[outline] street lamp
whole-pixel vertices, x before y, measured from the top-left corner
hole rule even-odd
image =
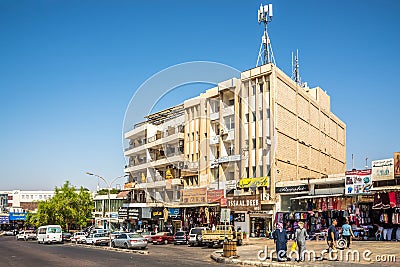
[[[99,175],[88,172],[86,172],[86,174],[91,176],[95,176],[101,179],[106,183],[108,191],[108,200],[109,218],[107,220],[108,223],[107,224],[108,230],[110,230],[110,219],[111,207],[110,194],[111,186],[117,179],[122,178],[128,176],[128,174],[122,175],[115,178],[109,183],[106,179]],[[104,210],[104,214],[105,216],[105,212]]]

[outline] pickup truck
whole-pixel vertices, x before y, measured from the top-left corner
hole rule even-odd
[[[224,240],[236,242],[238,246],[242,245],[243,239],[243,233],[241,232],[237,232],[234,226],[232,225],[218,225],[215,230],[203,230],[202,233],[202,243],[206,245],[211,248],[215,245],[219,245],[221,246],[223,244]]]

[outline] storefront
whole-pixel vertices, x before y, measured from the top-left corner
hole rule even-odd
[[[267,226],[266,217],[262,211],[261,213],[261,203],[259,194],[252,195],[242,195],[230,197],[227,197],[227,208],[231,209],[232,213],[233,221],[234,226],[239,229],[243,232],[249,233],[250,237],[260,237],[265,234],[267,230]]]

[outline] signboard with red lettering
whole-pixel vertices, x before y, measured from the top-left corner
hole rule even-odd
[[[219,202],[222,197],[224,197],[224,189],[220,189],[216,190],[208,190],[207,193],[207,202]]]

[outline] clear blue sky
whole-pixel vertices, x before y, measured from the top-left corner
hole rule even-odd
[[[86,1],[62,0],[56,1],[0,0],[0,163],[0,190],[21,189],[39,189],[50,190],[69,179],[74,185],[95,189],[97,180],[84,174],[88,170],[110,179],[123,174],[124,160],[121,143],[122,127],[125,110],[136,89],[153,74],[175,64],[196,60],[207,60],[223,63],[243,71],[255,66],[263,27],[258,25],[256,14],[261,1]],[[283,0],[274,2],[274,19],[269,28],[277,66],[290,75],[291,69],[291,50],[300,49],[300,72],[303,80],[311,86],[320,86],[331,95],[331,110],[347,124],[347,166],[351,169],[351,155],[355,154],[355,168],[364,168],[366,156],[371,160],[393,157],[393,151],[400,151],[400,120],[397,116],[400,91],[398,80],[400,67],[400,43],[399,24],[400,1],[393,0],[373,1],[340,0],[336,1],[308,1]],[[166,97],[166,102],[181,101],[176,97]],[[187,88],[187,96],[194,93]]]

